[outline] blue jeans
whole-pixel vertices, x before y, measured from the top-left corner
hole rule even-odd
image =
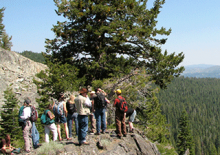
[[[78,123],[79,127],[78,134],[78,138],[79,144],[84,143],[82,142],[86,142],[86,137],[88,129],[88,116],[86,115],[78,115]]]
[[[38,143],[39,143],[39,133],[35,125],[35,122],[32,122],[32,139],[34,148],[36,148]]]
[[[69,132],[69,137],[72,137],[72,120],[74,119],[75,124],[76,136],[78,136],[78,121],[77,116],[78,118],[78,113],[69,114],[68,112],[67,121]]]
[[[100,125],[102,128],[102,132],[104,132],[106,128],[105,116],[106,118],[105,113],[106,109],[104,108],[102,109],[95,109],[96,126],[97,132],[98,133],[100,133]]]

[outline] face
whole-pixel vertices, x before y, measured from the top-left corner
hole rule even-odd
[[[86,93],[82,93],[82,96],[86,97],[87,94]]]

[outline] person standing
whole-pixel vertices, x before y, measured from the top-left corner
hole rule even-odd
[[[128,108],[128,111],[126,113],[126,117],[129,117],[128,121],[129,125],[129,129],[131,129],[129,131],[133,133],[134,131],[133,124],[136,114],[136,110],[131,108]]]
[[[47,108],[44,112],[45,116],[46,114],[44,127],[45,131],[45,142],[48,143],[49,143],[49,134],[51,130],[53,134],[53,141],[56,141],[57,139],[58,134],[57,132],[57,128],[55,124],[54,117],[55,117],[53,113],[51,112],[52,108],[52,106],[50,103],[47,107]]]
[[[24,141],[25,145],[25,150],[28,154],[31,151],[32,147],[32,124],[30,120],[31,114],[31,109],[30,105],[31,101],[28,97],[26,98],[25,98],[23,107],[20,107],[23,108],[23,111],[20,117],[24,122],[22,126],[23,134]],[[22,109],[18,110],[20,111]]]
[[[55,117],[55,121],[57,125],[57,129],[59,140],[60,141],[62,140],[60,127],[61,127],[60,125],[61,123],[64,124],[65,132],[67,140],[70,140],[68,131],[67,122],[66,115],[67,117],[66,103],[64,101],[64,93],[60,93],[59,96],[58,102],[57,106],[55,106],[55,101],[53,105],[53,106]],[[59,115],[57,111],[59,110],[56,108],[58,105],[60,110]]]
[[[76,136],[78,136],[78,115],[75,103],[75,96],[73,95],[71,95],[69,100],[68,100],[66,104],[66,108],[68,112],[67,118],[67,122],[69,131],[69,138],[72,138],[72,129],[73,119],[75,123]]]
[[[126,129],[125,119],[126,111],[125,112],[121,112],[120,108],[121,104],[121,100],[124,100],[125,101],[124,97],[121,96],[121,90],[119,89],[116,90],[117,97],[114,101],[114,103],[113,107],[116,107],[115,116],[116,127],[117,137],[120,138],[122,137],[122,133],[125,138],[127,134]]]
[[[86,137],[88,129],[88,115],[90,112],[91,102],[88,96],[87,97],[87,92],[88,92],[86,88],[81,88],[77,97],[76,95],[75,101],[74,99],[76,105],[78,116],[78,123],[79,127],[78,136],[79,145],[89,145],[88,141],[87,143],[86,141]]]
[[[106,125],[106,113],[105,115],[106,110],[107,102],[105,98],[105,96],[102,92],[100,88],[97,88],[95,89],[96,97],[94,97],[94,104],[95,112],[96,124],[96,128],[97,130],[96,135],[100,135],[100,127],[102,128],[102,132],[103,134],[105,133]]]

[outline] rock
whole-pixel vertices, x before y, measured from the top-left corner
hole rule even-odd
[[[4,105],[4,91],[8,88],[12,88],[13,92],[16,93],[16,96],[20,102],[19,103],[20,107],[22,105],[25,97],[30,97],[31,100],[33,105],[37,107],[38,104],[36,103],[35,99],[40,97],[39,96],[37,92],[37,87],[33,82],[33,78],[36,78],[36,74],[40,72],[41,70],[45,70],[47,67],[46,65],[36,62],[33,61],[17,53],[12,51],[8,51],[4,49],[0,48],[0,89],[0,108],[3,103]]]
[[[83,145],[79,146],[77,138],[72,139],[74,140],[68,141],[57,142],[63,144],[64,148],[60,150],[63,152],[59,154],[76,155],[80,154],[97,155],[127,155],[160,155],[160,154],[155,144],[150,142],[150,141],[143,138],[143,136],[138,133],[136,133],[128,134],[127,137],[123,137],[122,139],[118,139],[117,137],[110,135],[114,132],[109,132],[109,133],[98,135],[87,135],[87,142],[91,143],[89,144],[91,145]],[[33,154],[36,153],[37,155],[37,148]]]

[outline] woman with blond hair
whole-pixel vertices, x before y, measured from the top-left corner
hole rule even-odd
[[[75,124],[76,136],[78,136],[78,118],[77,120],[78,115],[74,100],[75,100],[75,96],[73,95],[71,95],[69,100],[67,101],[66,106],[68,113],[67,118],[67,122],[69,130],[69,138],[72,138],[72,125],[74,119]]]

